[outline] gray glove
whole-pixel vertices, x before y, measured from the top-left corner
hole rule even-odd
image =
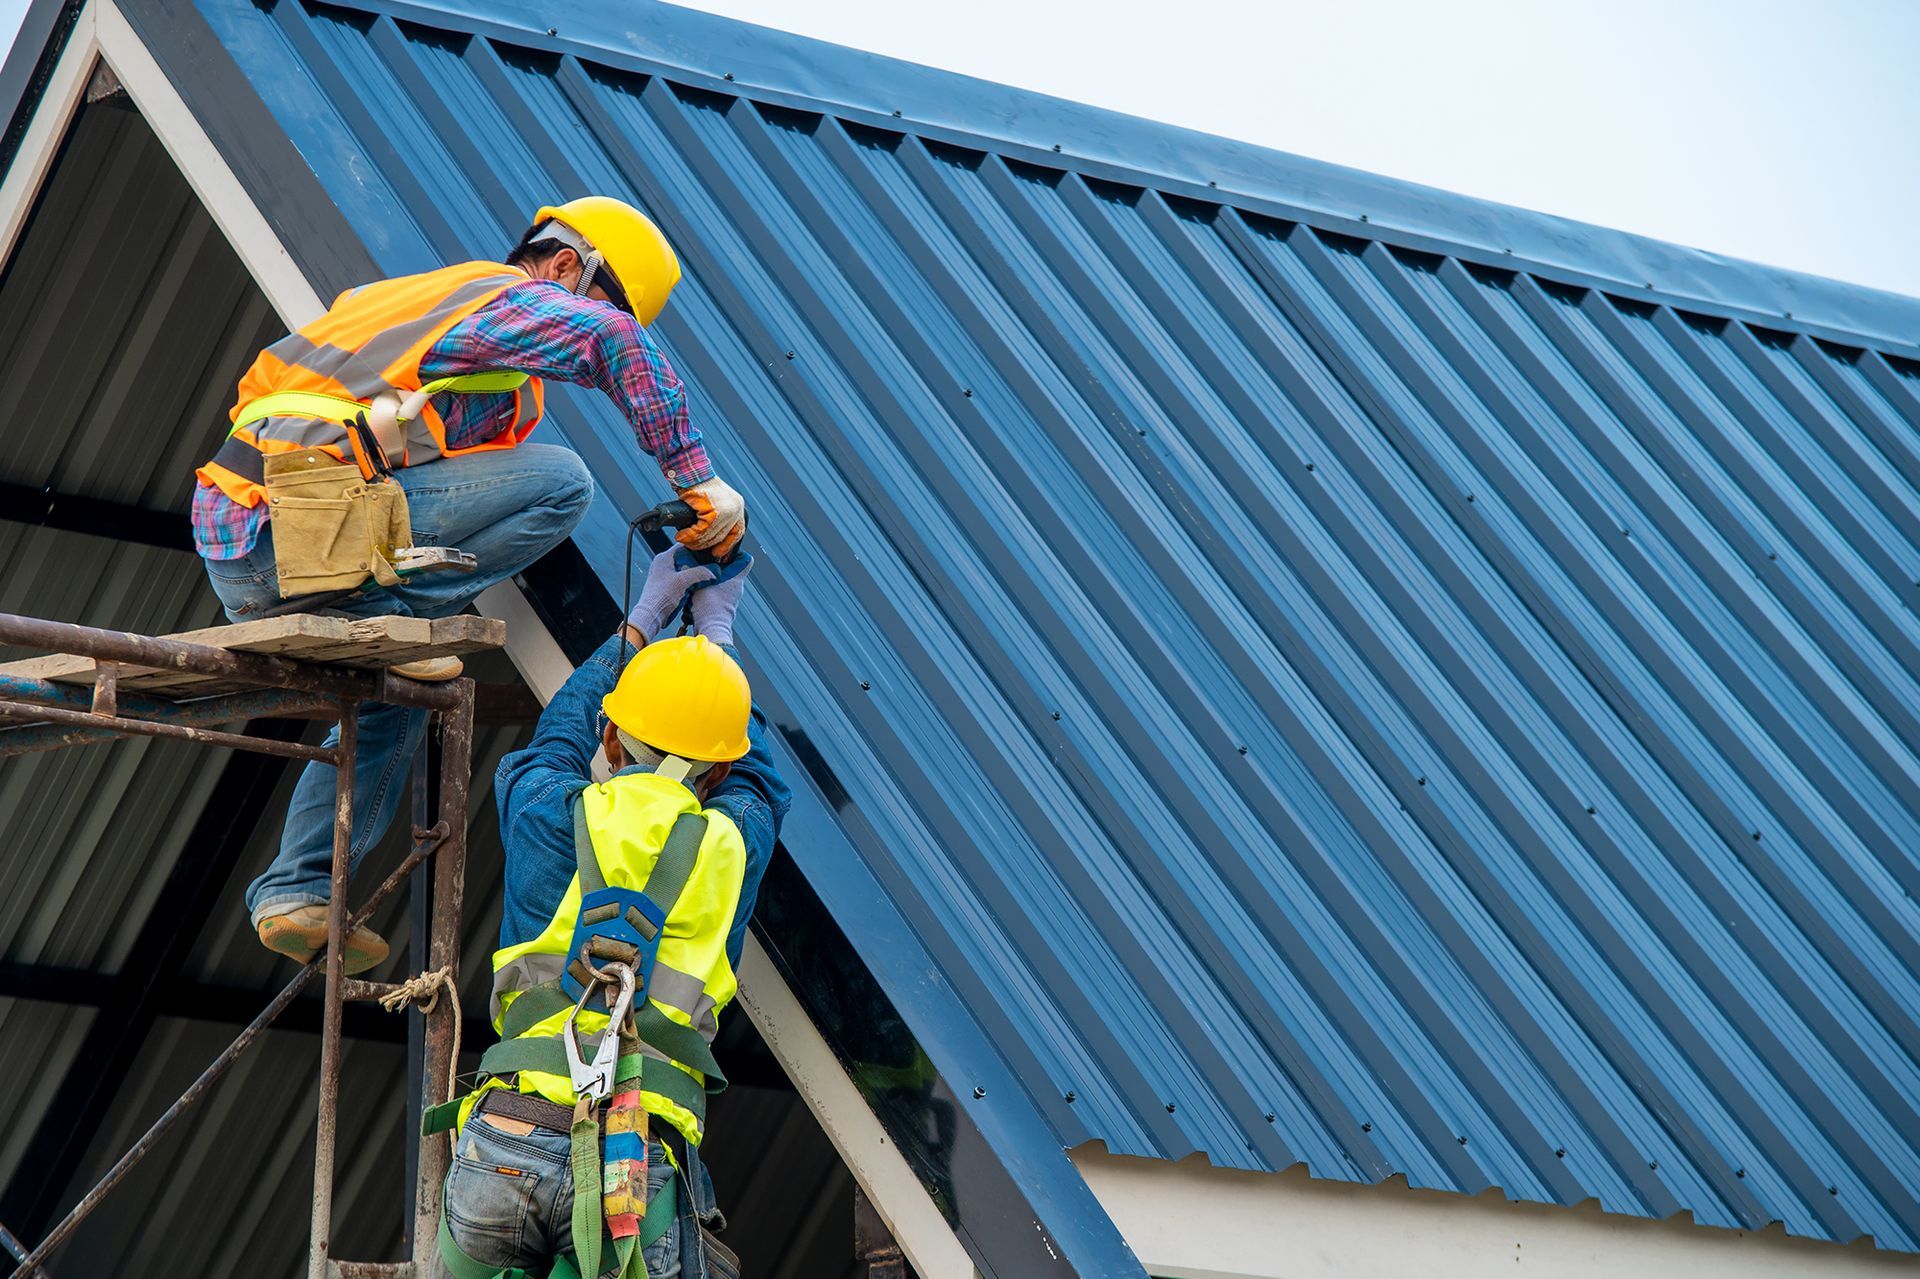
[[[691,600],[693,630],[717,644],[732,645],[734,614],[745,593],[746,577],[752,562],[751,553],[738,550],[726,563],[713,566],[714,576],[710,582],[693,586]]]
[[[640,596],[627,618],[627,624],[647,639],[652,640],[680,609],[688,592],[716,581],[718,566],[695,564],[685,548],[675,547],[657,554],[650,563]]]

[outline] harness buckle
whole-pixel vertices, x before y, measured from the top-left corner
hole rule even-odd
[[[618,1063],[620,1031],[630,1015],[635,989],[635,976],[631,966],[621,963],[610,963],[601,969],[588,965],[593,981],[587,984],[562,1028],[561,1034],[571,1081],[577,1097],[599,1101],[611,1095]],[[611,1006],[608,1024],[592,1061],[584,1061],[580,1052],[576,1022],[598,984],[619,982],[619,995]]]
[[[562,978],[562,990],[576,999],[583,994],[596,958],[630,965],[642,1002],[647,996],[654,964],[665,927],[665,911],[642,891],[611,887],[584,894],[569,946],[570,960]],[[608,942],[619,948],[615,954],[595,953],[596,939],[605,947]],[[624,957],[629,948],[632,958]]]

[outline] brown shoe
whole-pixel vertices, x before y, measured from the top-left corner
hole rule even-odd
[[[282,913],[263,916],[255,926],[265,948],[304,964],[308,962],[325,947],[327,939],[327,906],[311,904],[292,908]],[[387,943],[370,929],[363,925],[352,930],[347,940],[345,952],[345,973],[352,975],[371,969],[385,959],[389,950]]]
[[[425,682],[442,682],[458,678],[463,673],[463,664],[458,657],[445,656],[425,658],[395,665],[388,668],[391,673],[409,679]]]

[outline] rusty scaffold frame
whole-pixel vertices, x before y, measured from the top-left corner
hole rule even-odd
[[[410,1134],[418,1145],[411,1225],[411,1260],[391,1263],[340,1262],[330,1257],[334,1158],[344,1000],[394,997],[400,986],[346,978],[341,941],[416,870],[432,859],[426,974],[444,969],[457,987],[475,686],[470,678],[430,685],[375,671],[332,666],[0,613],[0,642],[94,660],[92,688],[0,674],[0,719],[26,726],[0,730],[0,758],[136,736],[182,740],[334,765],[337,773],[328,947],[298,972],[31,1252],[0,1224],[0,1245],[20,1262],[13,1279],[47,1274],[45,1260],[68,1240],[102,1200],[325,968],[325,985],[308,1279],[424,1279],[435,1272],[439,1194],[451,1152],[443,1139]],[[430,778],[415,768],[415,822],[410,851],[356,911],[347,910],[356,706],[370,700],[430,711],[439,727],[438,820],[424,826]],[[457,999],[439,998],[426,1011],[420,1086],[422,1109],[443,1102],[455,1050]],[[119,691],[122,667],[175,669],[252,687],[247,691],[177,702]],[[272,716],[313,715],[338,720],[341,735],[334,749],[263,738],[210,727]]]

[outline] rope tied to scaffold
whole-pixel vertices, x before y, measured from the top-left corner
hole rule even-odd
[[[380,996],[378,1002],[388,1012],[397,1013],[417,1004],[424,1015],[434,1012],[442,989],[447,993],[453,1016],[453,1033],[449,1060],[446,1099],[452,1100],[457,1079],[462,1033],[462,1017],[458,993],[452,974],[452,966],[448,965],[432,971],[421,973],[397,984],[394,989]]]

